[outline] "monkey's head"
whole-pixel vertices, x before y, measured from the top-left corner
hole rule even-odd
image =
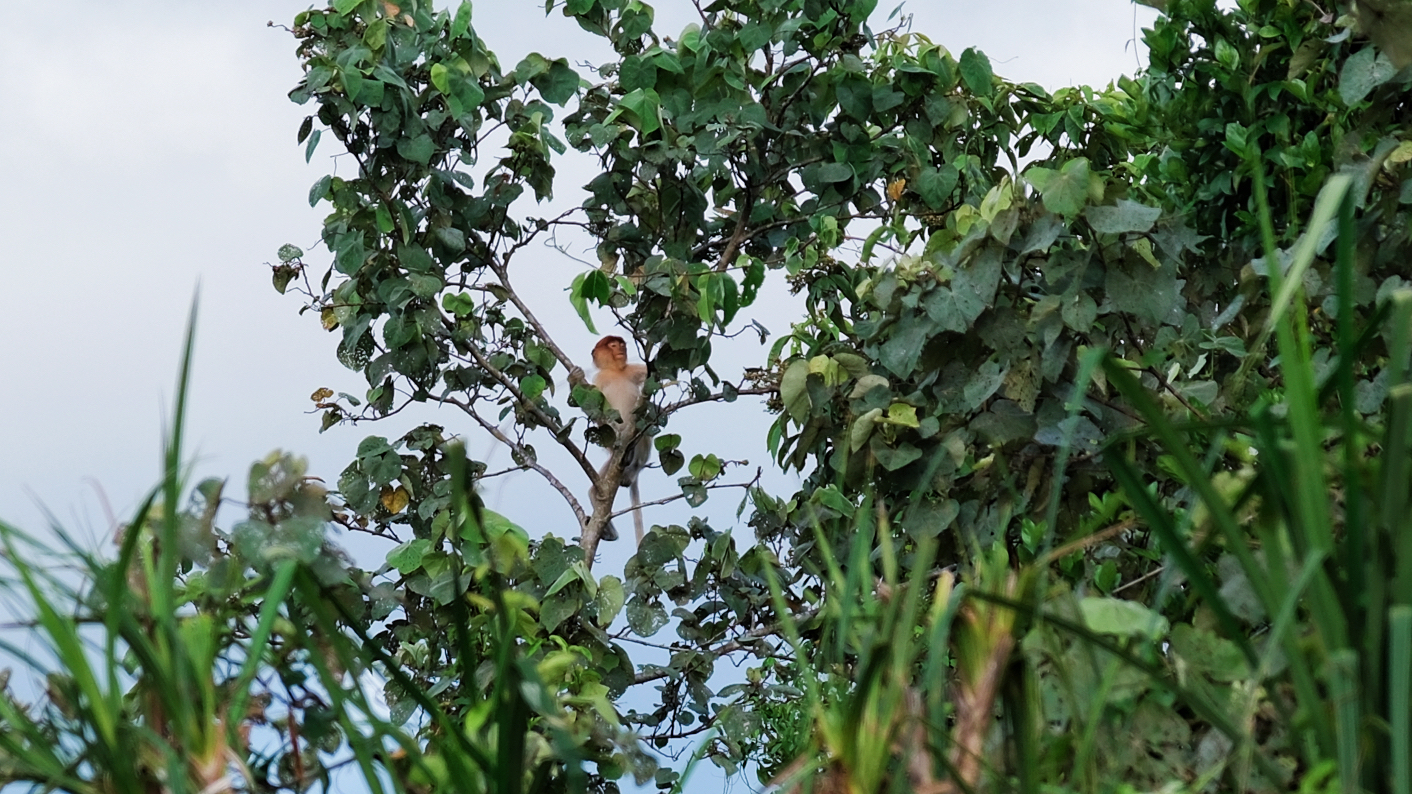
[[[592,358],[595,366],[601,369],[621,369],[627,365],[627,348],[624,338],[616,336],[605,336],[593,347]]]

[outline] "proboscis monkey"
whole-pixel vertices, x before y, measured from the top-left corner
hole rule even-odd
[[[629,364],[627,360],[627,347],[623,338],[616,336],[605,336],[593,348],[592,359],[598,370],[593,382],[603,394],[608,405],[617,411],[621,418],[613,427],[617,440],[614,444],[627,444],[634,436],[636,411],[642,399],[642,391],[646,378],[646,366],[642,364]],[[629,486],[633,509],[633,515],[637,539],[640,545],[644,535],[643,520],[641,516],[638,475],[649,460],[652,439],[643,432],[635,443],[623,450],[620,486]],[[610,526],[604,533],[604,540],[616,540],[616,532]],[[602,473],[606,475],[607,463]]]

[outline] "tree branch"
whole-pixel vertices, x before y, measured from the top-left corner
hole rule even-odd
[[[526,467],[538,473],[563,496],[578,520],[581,527],[587,523],[587,515],[572,491],[555,476],[538,462],[535,456],[493,424],[478,414],[469,404],[450,398],[441,398],[443,402],[457,405],[486,431],[517,454],[525,463]]]
[[[537,318],[510,283],[508,275],[508,263],[496,264],[492,262],[490,267],[504,287],[509,298],[527,322],[534,328],[540,340],[546,345],[565,368],[570,371],[576,368],[575,364],[550,336],[544,326]]]
[[[700,398],[692,397],[662,406],[659,410],[661,416],[668,416],[680,409],[694,405],[726,400],[726,396],[722,393],[717,393]],[[775,387],[755,386],[743,386],[737,388],[736,395],[763,396],[775,393],[779,389]]]
[[[738,206],[736,229],[729,240],[715,268],[716,273],[723,272],[733,261],[740,246],[747,236],[749,231],[748,221],[753,209],[754,199],[754,192],[753,187],[748,180],[743,192],[742,200]]]
[[[534,415],[539,422],[549,430],[557,443],[567,451],[591,478],[596,475],[596,469],[581,449],[568,438],[561,423],[545,413],[536,405],[525,397],[518,384],[495,367],[476,345],[468,345],[468,350],[478,365],[498,381],[503,387],[507,389],[521,406]]]

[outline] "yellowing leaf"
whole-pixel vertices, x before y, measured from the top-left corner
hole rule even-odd
[[[887,424],[913,428],[920,427],[915,406],[903,403],[893,403],[889,408],[886,420]]]
[[[904,179],[899,178],[889,183],[887,187],[887,195],[893,201],[897,201],[901,198],[908,182]]]
[[[330,389],[326,387],[322,387],[315,391],[311,396],[311,400],[317,403],[322,402],[333,396],[334,392]]]
[[[392,514],[397,514],[406,509],[411,499],[405,488],[399,486],[395,488],[384,487],[380,496],[380,504]]]
[[[1007,176],[999,185],[990,189],[982,201],[980,207],[981,217],[988,222],[993,221],[998,214],[1011,206],[1013,198],[1013,193]]]
[[[1134,241],[1130,244],[1130,248],[1141,257],[1155,269],[1161,269],[1161,262],[1155,257],[1151,241],[1145,236]]]
[[[324,308],[320,314],[320,319],[322,327],[327,331],[331,331],[338,327],[338,322],[336,314],[332,308]]]
[[[839,385],[847,379],[847,375],[836,361],[825,355],[818,355],[808,361],[808,373],[813,374],[819,374],[823,378],[826,385],[831,386]]]

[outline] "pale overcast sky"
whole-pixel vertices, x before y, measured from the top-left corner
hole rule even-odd
[[[278,447],[308,456],[312,473],[333,483],[364,435],[399,436],[414,424],[408,416],[320,433],[308,396],[321,385],[361,395],[366,388],[359,375],[341,368],[332,355],[335,339],[298,310],[297,298],[274,293],[267,264],[283,242],[301,245],[319,270],[327,259],[317,244],[324,207],[308,207],[308,186],[331,169],[332,137],[308,166],[294,135],[307,110],[285,98],[301,75],[290,35],[265,23],[289,24],[306,1],[56,0],[4,26],[0,39],[0,388],[0,519],[38,531],[45,523],[40,504],[80,536],[107,537],[110,525],[98,493],[123,517],[157,478],[161,430],[170,405],[187,310],[199,287],[200,312],[188,434],[198,476],[228,476],[238,498],[249,463]],[[1138,67],[1137,39],[1154,12],[1122,0],[1002,0],[980,3],[910,2],[914,29],[958,54],[970,45],[986,51],[999,75],[1044,85],[1103,84]],[[545,18],[542,1],[478,2],[474,24],[507,70],[531,50],[575,62],[603,63],[608,51],[557,12]],[[562,537],[569,517],[554,493],[527,475],[487,493],[489,505],[531,529],[553,522]],[[561,289],[582,266],[546,250],[534,300],[571,348],[587,350],[594,338],[574,318]],[[765,464],[763,434],[771,418],[752,405],[675,424],[688,455],[717,443],[721,417],[739,415],[759,442],[724,451]],[[659,34],[675,35],[695,14],[685,0],[656,3]],[[731,527],[740,492],[726,492],[708,502],[716,527]],[[620,571],[631,542],[605,545],[600,573]],[[470,422],[448,410],[417,415],[464,432]],[[558,184],[557,204],[573,205],[584,178]],[[661,472],[643,483],[647,500],[672,493]],[[740,363],[759,361],[763,351],[737,348]],[[658,511],[648,520],[683,521],[685,513]],[[764,320],[776,332],[786,330],[789,316]],[[897,4],[882,0],[875,28]],[[372,557],[376,548],[353,543]],[[472,454],[489,448],[472,441]]]

